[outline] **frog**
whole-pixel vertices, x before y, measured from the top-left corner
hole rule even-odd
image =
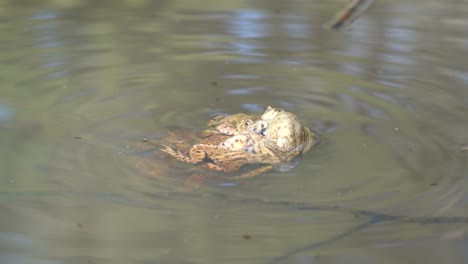
[[[264,140],[258,142],[259,145],[255,148],[266,148],[273,152],[281,161],[289,161],[307,151],[311,149],[311,147],[317,143],[318,139],[318,135],[303,124],[299,118],[294,114],[279,108],[275,108],[268,106],[263,114],[258,121],[254,122],[247,127],[246,129],[264,136]]]
[[[309,150],[313,145],[317,143],[317,134],[304,125],[297,116],[280,108],[275,108],[268,106],[262,115],[258,120],[251,122],[242,129],[240,129],[229,124],[222,124],[217,126],[218,131],[223,134],[230,135],[235,135],[258,134],[265,137],[261,140],[251,141],[253,143],[252,150],[259,154],[254,156],[254,160],[262,160],[268,163],[278,163],[284,161],[289,161],[301,154]]]
[[[194,145],[188,150],[186,154],[178,149],[175,149],[163,143],[162,151],[181,161],[196,164],[207,161],[203,166],[209,169],[224,172],[232,172],[236,171],[245,164],[250,163],[249,148],[254,145],[253,141],[258,141],[262,136],[258,134],[246,135],[237,135],[233,136],[229,133],[219,133],[220,127],[230,127],[233,129],[241,131],[247,130],[248,126],[259,119],[258,117],[242,113],[225,116],[216,116],[209,120],[207,124],[207,128],[200,133],[200,142]]]
[[[242,167],[247,164],[262,163],[263,165],[240,175],[234,176],[229,176],[229,180],[238,180],[252,177],[268,171],[274,168],[269,162],[276,162],[276,159],[268,158],[268,155],[272,155],[272,152],[258,154],[253,150],[253,146],[257,145],[256,141],[261,141],[263,136],[254,134],[250,135],[237,135],[232,137],[225,141],[215,145],[211,144],[197,144],[192,146],[187,154],[172,148],[166,145],[161,150],[180,161],[196,164],[204,162],[202,166],[210,170],[226,173],[232,173],[237,171]]]
[[[214,171],[235,171],[247,162],[244,158],[237,159],[236,157],[244,155],[243,150],[237,153],[234,151],[242,149],[242,144],[247,144],[231,139],[232,136],[220,133],[217,128],[221,124],[229,125],[243,131],[246,126],[259,119],[259,116],[241,113],[229,115],[217,115],[209,119],[208,121],[200,131],[195,131],[191,129],[179,127],[169,127],[150,133],[144,138],[129,144],[127,148],[136,155],[129,157],[130,164],[140,173],[146,176],[161,182],[173,181],[187,173],[190,175],[184,182],[182,189],[186,191],[199,188],[206,179],[215,180],[220,180],[220,176],[216,174],[210,173],[200,167],[207,168]],[[226,151],[231,154],[228,159],[222,151],[214,151],[209,155],[221,165],[218,168],[214,162],[210,162],[188,169],[184,166],[178,164],[167,162],[167,159],[175,156],[164,151],[159,151],[160,146],[171,146],[171,150],[182,156],[186,153],[195,152],[198,144],[202,144],[214,146],[225,143]],[[166,177],[169,173],[172,177]],[[220,167],[227,167],[224,170]],[[209,147],[205,148],[210,151]]]
[[[242,131],[246,130],[248,126],[260,119],[256,116],[243,113],[237,113],[230,115],[217,115],[211,118],[207,124],[207,128],[200,134],[205,135],[221,134],[219,133],[224,128],[230,128],[226,131]],[[228,132],[228,133],[220,133],[225,135],[234,135]]]
[[[187,155],[180,151],[172,148],[167,145],[163,145],[162,151],[167,153],[172,156],[181,161],[195,164],[204,162],[205,161],[209,161],[204,165],[209,169],[225,172],[230,172],[237,171],[239,168],[248,163],[253,163],[252,155],[253,156],[257,155],[254,152],[253,147],[259,143],[255,143],[262,140],[263,135],[252,133],[250,134],[242,134],[233,136],[217,144],[211,144],[213,143],[218,143],[213,141],[209,142],[203,141],[202,143],[193,145],[190,149]]]
[[[204,143],[194,145],[186,156],[179,151],[166,146],[161,150],[182,161],[196,164],[206,161],[205,166],[210,169],[225,172],[232,172],[237,170],[245,164],[259,163],[268,165],[253,172],[236,177],[243,178],[250,177],[268,170],[272,168],[271,164],[277,164],[291,161],[293,159],[309,149],[315,142],[315,134],[302,124],[298,117],[291,113],[279,108],[273,108],[269,105],[260,119],[253,118],[249,120],[238,118],[237,122],[226,122],[220,121],[215,122],[216,128],[220,134],[229,135],[232,137],[218,144],[208,144]]]

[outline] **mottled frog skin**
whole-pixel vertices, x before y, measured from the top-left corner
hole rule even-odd
[[[207,128],[201,134],[219,134],[219,130],[226,130],[226,133],[221,133],[227,135],[234,135],[235,131],[242,131],[246,130],[248,126],[259,119],[259,118],[255,116],[242,113],[239,113],[227,116],[223,115],[219,115],[214,117],[209,120],[207,124]]]
[[[273,108],[269,105],[259,120],[249,123],[243,130],[227,125],[224,126],[220,125],[217,128],[221,133],[229,135],[261,135],[265,137],[248,142],[254,144],[249,148],[245,148],[252,151],[251,162],[266,163],[272,164],[291,160],[309,149],[316,143],[317,135],[308,128],[304,126],[298,117],[292,113],[279,108]]]
[[[274,164],[290,161],[304,152],[310,149],[315,142],[315,134],[302,124],[302,122],[293,114],[278,108],[273,108],[269,106],[259,120],[256,116],[244,114],[237,114],[225,117],[213,118],[208,124],[208,129],[201,134],[233,136],[221,142],[214,140],[204,140],[199,144],[195,144],[186,154],[167,146],[161,150],[167,153],[182,161],[197,164],[195,163],[206,162],[205,166],[214,170],[226,172],[232,172],[237,170],[245,164],[253,163]]]
[[[255,148],[266,148],[272,151],[282,161],[288,161],[308,150],[316,143],[317,135],[304,125],[297,116],[292,113],[279,108],[273,108],[269,105],[261,117],[261,119],[249,125],[247,129],[255,133],[264,135],[264,140],[258,142],[258,146]]]
[[[225,172],[232,172],[237,170],[244,165],[250,162],[249,150],[254,144],[254,142],[260,140],[263,136],[253,133],[250,135],[237,135],[230,137],[226,137],[234,134],[227,133],[220,133],[219,128],[224,127],[228,127],[234,131],[246,131],[248,126],[258,119],[258,117],[241,113],[228,116],[217,116],[211,119],[207,124],[208,128],[201,132],[202,138],[201,143],[193,145],[187,155],[166,145],[164,147],[163,151],[182,161],[196,164],[202,162],[206,161],[205,166],[210,169]],[[219,142],[220,138],[225,140]]]

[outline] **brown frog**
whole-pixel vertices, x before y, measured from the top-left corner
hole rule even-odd
[[[236,130],[242,131],[247,130],[248,126],[259,118],[251,115],[240,113],[223,117],[214,117],[207,124],[208,128],[201,132],[202,139],[199,144],[195,144],[189,149],[188,154],[184,154],[182,151],[174,149],[166,145],[162,151],[167,153],[179,160],[195,164],[207,161],[204,166],[210,169],[225,172],[232,172],[237,170],[244,165],[249,162],[249,147],[254,145],[254,141],[260,140],[263,136],[253,133],[250,135],[242,135],[230,136],[230,134],[220,133],[218,128],[226,126]]]
[[[197,149],[197,144],[202,144],[215,146],[225,142],[226,146],[230,152],[230,157],[226,159],[226,152],[216,151],[217,147],[209,156],[217,162],[207,162],[203,166],[216,170],[224,171],[215,165],[220,163],[220,167],[226,167],[226,171],[235,171],[247,162],[240,159],[236,159],[236,153],[230,150],[241,149],[240,144],[246,144],[239,142],[235,142],[235,139],[230,140],[232,136],[220,133],[217,128],[220,124],[226,124],[240,130],[244,130],[246,126],[257,120],[258,117],[241,113],[227,116],[225,115],[218,115],[209,120],[204,130],[199,132],[188,129],[177,127],[173,127],[153,132],[139,142],[134,142],[128,146],[132,153],[136,154],[128,158],[131,164],[141,173],[152,178],[160,180],[161,182],[176,181],[189,173],[190,177],[186,178],[184,185],[184,189],[191,189],[198,188],[205,179],[210,175],[210,179],[215,181],[220,179],[216,175],[212,175],[196,167],[187,170],[187,168],[181,164],[174,164],[164,161],[169,157],[163,152],[154,150],[159,149],[161,145],[169,145],[172,147],[168,147],[170,156],[184,157],[189,152],[195,153]],[[206,151],[210,152],[210,147],[205,147]],[[244,151],[237,153],[244,155]],[[171,174],[171,178],[166,176]],[[232,145],[227,145],[228,143],[232,143]]]
[[[265,163],[275,163],[283,161],[288,161],[308,150],[317,142],[317,135],[308,128],[304,126],[298,117],[292,113],[279,108],[273,108],[269,105],[260,119],[247,125],[243,131],[229,124],[221,124],[216,127],[222,133],[228,135],[243,135],[259,134],[265,136],[260,140],[253,141],[252,151],[258,154],[253,157],[254,160],[265,161]]]
[[[234,136],[218,144],[208,144],[204,143],[194,145],[186,155],[167,146],[162,150],[184,162],[197,163],[209,161],[204,165],[210,169],[226,172],[236,171],[245,164],[252,163],[275,164],[290,161],[311,147],[315,141],[315,134],[305,127],[295,115],[278,108],[268,107],[260,120],[251,119],[245,122],[246,119],[239,118],[234,122],[223,122],[225,119],[215,123],[217,131],[222,134]],[[250,177],[272,168],[272,166],[266,166],[251,172],[237,177],[237,178]]]
[[[229,116],[223,115],[219,115],[212,118],[208,121],[207,126],[208,128],[203,131],[202,134],[219,134],[220,130],[224,127],[228,127],[233,130],[238,131],[242,131],[246,130],[248,126],[259,119],[259,118],[255,116],[242,113],[236,113],[238,114],[228,115]],[[228,135],[234,135],[227,133],[222,133]]]
[[[313,145],[317,143],[317,135],[304,125],[297,116],[292,113],[279,108],[273,108],[269,105],[261,117],[261,119],[249,125],[247,129],[255,133],[264,135],[264,140],[258,142],[258,144],[254,149],[264,149],[266,148],[273,152],[280,161],[289,161],[301,154],[309,150]]]

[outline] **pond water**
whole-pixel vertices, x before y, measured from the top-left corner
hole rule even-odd
[[[375,0],[369,10],[347,29],[338,31],[324,29],[324,25],[346,1],[223,1],[101,1],[58,0],[50,1],[1,1],[0,6],[0,77],[2,81],[0,92],[0,187],[0,263],[11,263],[301,263],[468,263],[468,152],[462,148],[468,143],[468,65],[465,59],[468,49],[468,1]],[[138,147],[143,139],[171,127],[199,130],[215,113],[242,113],[260,114],[268,104],[296,113],[310,127],[322,134],[322,142],[303,156],[299,165],[289,172],[272,171],[244,181],[206,180],[197,187],[184,187],[194,165],[156,158]]]

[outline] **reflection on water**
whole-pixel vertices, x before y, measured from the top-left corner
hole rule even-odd
[[[7,51],[0,54],[0,75],[3,85],[0,94],[1,191],[0,262],[5,263],[374,263],[416,262],[433,263],[466,263],[468,213],[466,136],[468,103],[466,63],[460,58],[466,51],[466,12],[460,4],[414,0],[409,2],[374,1],[373,6],[346,31],[325,31],[322,26],[345,3],[338,1],[316,3],[300,1],[215,2],[161,1],[120,1],[111,5],[94,1],[53,1],[47,4],[2,4],[2,14],[0,44]],[[186,188],[187,181],[196,175],[191,165],[160,158],[157,146],[143,147],[145,141],[160,137],[165,129],[179,127],[195,131],[201,129],[212,115],[220,113],[261,113],[267,105],[282,107],[297,114],[308,126],[323,134],[322,143],[304,156],[297,167],[287,172],[271,172],[246,181],[236,182],[207,176],[198,188]]]

